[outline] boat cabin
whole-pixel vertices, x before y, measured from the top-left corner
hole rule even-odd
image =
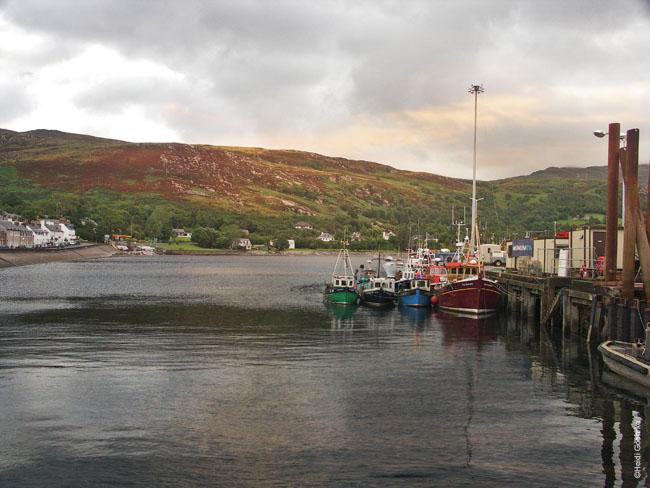
[[[449,275],[447,267],[443,266],[431,266],[428,270],[426,277],[433,283],[441,283],[449,281]]]
[[[396,282],[394,279],[386,278],[374,278],[370,280],[369,286],[366,287],[366,289],[382,289],[391,292],[396,292]]]
[[[420,289],[421,290],[429,291],[431,288],[431,282],[427,279],[419,278],[414,279],[409,279],[400,281],[396,287],[399,291]]]
[[[463,263],[447,263],[448,280],[453,282],[454,281],[475,277],[479,275],[479,264]]]
[[[336,287],[350,287],[350,288],[354,287],[354,279],[353,277],[345,276],[337,276],[332,278],[332,285]]]

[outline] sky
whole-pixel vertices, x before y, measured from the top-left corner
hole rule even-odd
[[[476,178],[490,180],[528,174],[547,167],[606,165],[608,140],[595,138],[592,132],[619,121],[623,130],[640,129],[640,163],[649,163],[650,137],[650,0],[277,0],[189,1],[137,0],[0,0],[0,128],[21,131],[44,128],[137,142],[173,142],[302,150],[333,156],[378,162],[397,168],[463,178],[472,178],[474,139],[474,96],[467,91],[471,85],[483,85],[485,92],[477,97]]]

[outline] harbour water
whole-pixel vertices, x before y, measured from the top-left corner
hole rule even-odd
[[[603,368],[600,358],[579,340],[551,336],[537,325],[501,315],[478,320],[431,311],[328,306],[322,303],[322,289],[332,270],[333,256],[228,256],[115,258],[0,270],[0,486],[586,486],[645,486],[650,452],[646,392],[629,390]],[[352,257],[356,267],[366,258]]]

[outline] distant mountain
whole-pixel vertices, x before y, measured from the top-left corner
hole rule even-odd
[[[546,169],[533,172],[527,177],[534,178],[544,178],[548,179],[553,178],[576,179],[581,179],[585,180],[590,179],[607,180],[608,167],[606,165],[602,166],[592,166],[584,168],[572,167],[550,167]],[[649,168],[649,164],[639,164],[639,186],[647,186],[648,180]]]
[[[169,143],[133,143],[51,130],[14,131],[0,129],[0,209],[29,216],[63,214],[80,223],[88,218],[98,223],[96,236],[127,228],[134,233],[163,236],[169,227],[217,227],[233,224],[250,228],[264,236],[294,232],[293,225],[298,220],[311,222],[318,230],[336,232],[345,228],[374,235],[381,230],[400,231],[402,240],[409,233],[429,233],[449,245],[455,242],[453,220],[469,220],[471,181],[400,170],[368,161],[357,161],[300,151]],[[588,217],[592,223],[601,221],[606,205],[606,167],[551,168],[521,177],[478,183],[479,220],[487,237],[552,229],[557,221],[566,226],[581,224],[575,217]],[[644,164],[639,181],[647,181],[648,167]]]

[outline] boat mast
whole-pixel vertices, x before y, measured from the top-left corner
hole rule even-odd
[[[474,94],[474,104],[475,108],[474,115],[474,127],[473,150],[473,174],[472,197],[472,213],[471,230],[470,253],[472,256],[475,251],[475,240],[476,236],[475,232],[476,214],[476,153],[477,131],[477,102],[478,94],[484,92],[484,89],[482,85],[471,85],[467,92]]]

